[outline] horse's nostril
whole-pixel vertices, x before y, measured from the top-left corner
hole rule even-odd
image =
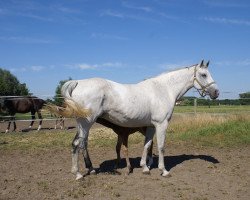
[[[218,98],[219,94],[219,90],[217,88],[215,91],[215,96],[217,96]]]

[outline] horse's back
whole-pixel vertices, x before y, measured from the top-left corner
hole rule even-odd
[[[150,125],[151,116],[150,115],[150,100],[146,91],[145,92],[145,88],[137,84],[122,84],[112,81],[104,79],[97,78],[87,79],[74,81],[70,81],[66,83],[63,87],[63,95],[70,98],[83,107],[92,111],[93,118],[97,117],[101,117],[109,121],[119,125],[130,127],[135,127],[147,125]]]
[[[17,113],[25,113],[33,111],[37,111],[41,109],[43,106],[45,102],[45,101],[36,97],[17,97],[19,98],[7,99],[5,101],[5,105],[8,109],[9,112],[14,114]]]
[[[5,105],[7,108],[9,112],[14,114],[17,113],[26,113],[30,111],[31,104],[29,100],[27,98],[19,97],[21,98],[12,99],[8,99],[5,101]]]

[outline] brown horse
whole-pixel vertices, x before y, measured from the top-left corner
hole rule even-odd
[[[135,133],[135,132],[139,132],[143,134],[145,137],[147,127],[130,128],[126,127],[122,127],[112,123],[102,118],[98,118],[96,122],[103,125],[104,126],[112,129],[118,136],[116,147],[117,158],[115,166],[115,169],[117,169],[121,159],[120,155],[121,147],[122,145],[123,149],[123,152],[126,159],[127,169],[127,174],[131,173],[133,168],[132,168],[129,160],[128,151],[128,139],[129,135]],[[149,149],[148,156],[148,167],[149,165],[149,168],[153,161],[152,156],[152,151],[153,143],[152,143]]]
[[[35,113],[37,113],[40,120],[38,130],[42,129],[41,128],[42,122],[42,117],[40,109],[44,106],[45,102],[45,101],[41,99],[34,96],[27,96],[29,97],[23,96],[25,97],[5,97],[0,100],[0,111],[6,113],[10,115],[10,119],[6,130],[6,133],[8,133],[10,128],[11,123],[13,120],[14,127],[13,131],[17,130],[16,129],[15,116],[16,113],[26,113],[31,112],[32,119],[29,128],[31,129],[33,125],[35,118]]]

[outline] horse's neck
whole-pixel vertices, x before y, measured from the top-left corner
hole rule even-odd
[[[194,67],[188,67],[190,68],[186,68],[179,70],[160,75],[158,81],[159,79],[160,85],[161,83],[164,88],[164,85],[171,89],[171,95],[174,99],[175,101],[181,98],[187,91],[193,87],[194,71]]]

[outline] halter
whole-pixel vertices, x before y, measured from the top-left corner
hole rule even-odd
[[[205,97],[207,95],[207,91],[206,89],[213,84],[217,83],[214,81],[209,83],[205,85],[201,85],[203,84],[198,80],[196,74],[197,70],[197,66],[199,65],[196,65],[194,69],[194,78],[193,83],[196,81],[201,88],[202,89],[197,89],[199,93],[202,97]]]

